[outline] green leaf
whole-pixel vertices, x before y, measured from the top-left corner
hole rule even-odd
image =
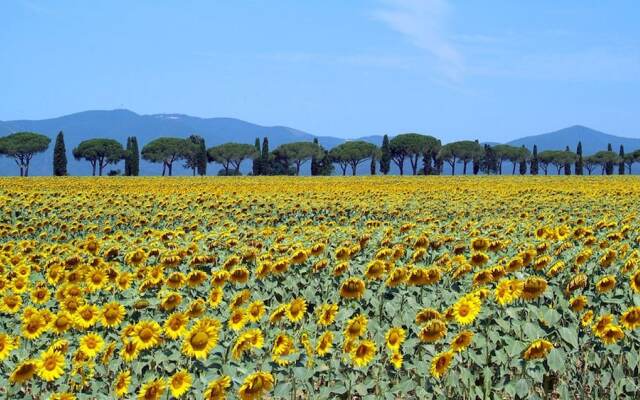
[[[578,347],[578,338],[576,330],[564,327],[563,327],[559,329],[560,336],[563,337],[561,338],[571,345],[576,348]]]
[[[555,372],[564,372],[565,368],[565,357],[563,351],[559,349],[553,349],[549,354],[547,360],[550,369]]]
[[[521,378],[516,384],[515,389],[517,395],[522,398],[526,398],[529,392],[529,383],[527,379]]]

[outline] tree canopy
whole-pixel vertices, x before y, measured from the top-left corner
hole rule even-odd
[[[123,147],[120,143],[112,139],[99,138],[82,141],[77,147],[73,149],[73,155],[76,160],[84,159],[89,161],[92,166],[92,175],[96,176],[96,167],[98,167],[99,176],[102,176],[104,167],[109,164],[115,164],[125,157],[126,154]]]
[[[30,162],[35,154],[46,151],[51,141],[48,137],[37,133],[29,132],[19,132],[0,138],[0,154],[13,158],[20,170],[20,176],[28,176]]]
[[[284,161],[287,167],[290,162],[294,164],[296,175],[299,175],[301,165],[308,161],[313,157],[323,157],[323,152],[319,145],[312,142],[294,142],[281,145],[274,150],[274,155]]]
[[[209,161],[212,162],[217,162],[223,166],[224,175],[230,175],[230,167],[233,167],[233,175],[238,175],[241,163],[247,159],[253,159],[260,156],[260,154],[254,145],[235,143],[226,143],[221,145],[209,148],[207,152]]]
[[[343,174],[344,176],[346,173],[346,166],[350,164],[352,171],[352,175],[356,175],[357,166],[361,163],[368,159],[374,158],[379,151],[376,145],[363,141],[348,141],[333,148],[330,152],[331,158],[341,166]]]
[[[141,153],[143,159],[155,163],[163,163],[163,168],[162,175],[168,174],[170,177],[172,174],[172,169],[173,163],[177,160],[186,158],[187,149],[190,145],[186,139],[171,137],[161,137],[150,142],[143,147]]]
[[[402,176],[404,173],[404,161],[408,158],[410,162],[413,174],[416,176],[419,157],[428,154],[436,154],[439,150],[441,145],[441,141],[431,136],[414,133],[406,133],[395,136],[390,140],[389,145],[392,159],[399,169]]]
[[[482,157],[484,153],[483,147],[478,142],[466,140],[464,141],[459,141],[446,144],[439,150],[438,157],[442,160],[447,161],[450,165],[452,169],[452,175],[455,175],[455,165],[458,161],[463,164],[463,174],[466,174],[468,163],[472,161],[476,158]]]

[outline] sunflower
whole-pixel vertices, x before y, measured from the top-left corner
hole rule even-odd
[[[98,307],[90,304],[85,304],[87,305],[80,306],[77,311],[74,315],[74,322],[76,327],[82,329],[87,329],[93,326],[97,322],[100,315],[100,311]]]
[[[611,275],[601,278],[596,284],[596,290],[600,293],[605,293],[614,289],[616,284],[616,280],[615,276]]]
[[[442,319],[442,314],[436,310],[432,308],[423,308],[422,310],[418,312],[416,316],[415,321],[417,325],[421,325],[433,319]]]
[[[294,299],[288,306],[286,313],[288,319],[292,322],[299,322],[304,316],[306,312],[307,306],[306,301],[301,298]]]
[[[640,293],[640,270],[637,270],[630,278],[630,285],[634,292],[636,293]]]
[[[460,352],[466,349],[471,343],[473,339],[474,333],[470,331],[466,330],[461,332],[453,338],[451,345],[451,349],[455,352]]]
[[[404,341],[406,336],[405,330],[400,327],[391,327],[387,332],[385,336],[386,345],[391,351],[396,352],[400,350],[400,347]]]
[[[208,300],[208,302],[210,307],[215,309],[219,306],[223,299],[223,291],[221,287],[215,286],[214,286],[209,293]]]
[[[495,296],[498,303],[502,306],[512,303],[518,299],[522,294],[523,285],[522,281],[515,279],[502,279],[498,284],[495,290]]]
[[[388,277],[385,283],[388,287],[396,287],[406,282],[408,276],[408,272],[405,268],[401,267],[397,267],[392,269],[388,276]]]
[[[232,311],[230,316],[227,322],[228,325],[232,330],[237,331],[241,330],[246,324],[248,322],[248,318],[247,313],[242,308],[237,308]]]
[[[233,359],[237,360],[241,359],[244,353],[252,348],[262,348],[264,341],[264,337],[262,331],[257,328],[253,328],[255,329],[250,329],[240,335],[234,344],[232,348],[231,354]]]
[[[272,349],[272,360],[282,366],[287,365],[292,361],[287,359],[283,358],[284,357],[294,354],[296,351],[295,345],[293,340],[290,336],[285,333],[279,333],[275,339]]]
[[[419,337],[421,341],[429,343],[435,342],[442,339],[446,336],[447,330],[446,323],[439,319],[434,319],[427,322],[422,328],[419,333]]]
[[[189,287],[194,288],[201,285],[205,281],[207,280],[207,274],[204,272],[200,270],[196,270],[189,272],[189,273],[186,278],[186,282]]]
[[[602,341],[606,344],[614,344],[625,337],[624,332],[620,326],[611,324],[608,324],[603,328],[601,333],[599,336]]]
[[[21,384],[26,382],[30,380],[34,376],[37,371],[37,361],[33,360],[27,360],[20,363],[14,370],[9,377],[9,381],[12,383],[16,383]]]
[[[120,352],[121,358],[126,362],[131,362],[137,358],[140,352],[140,350],[136,344],[133,340],[123,340],[123,346]]]
[[[553,348],[553,344],[545,339],[538,339],[533,341],[524,352],[523,355],[524,360],[544,359]]]
[[[620,317],[620,321],[625,328],[629,330],[633,330],[640,327],[640,306],[635,306],[627,309]]]
[[[131,372],[128,370],[120,372],[116,377],[114,385],[115,391],[117,397],[124,397],[129,392],[129,388],[131,383]]]
[[[247,309],[247,315],[248,319],[252,322],[258,322],[263,317],[265,313],[265,309],[264,302],[260,300],[256,300],[250,304]]]
[[[545,291],[547,287],[547,281],[543,278],[537,277],[529,277],[524,281],[522,293],[521,297],[526,300],[533,300],[541,296]]]
[[[269,321],[272,325],[273,324],[281,320],[286,314],[286,313],[288,306],[287,304],[281,304],[270,314]]]
[[[376,280],[381,279],[384,275],[386,271],[386,267],[384,262],[380,260],[374,260],[368,264],[365,270],[365,277],[370,280]]]
[[[571,298],[569,302],[571,309],[576,312],[580,312],[581,311],[586,307],[588,303],[588,299],[584,295],[581,295]]]
[[[21,332],[23,337],[29,340],[34,340],[38,338],[41,334],[45,332],[48,324],[44,317],[40,312],[36,311],[32,313],[25,311],[25,315],[23,317],[22,330]]]
[[[228,376],[224,376],[212,381],[208,384],[206,389],[204,393],[204,400],[226,400],[226,391],[231,385],[231,378]]]
[[[586,311],[581,318],[581,325],[584,326],[588,326],[590,325],[592,321],[594,316],[594,312],[591,310]]]
[[[123,305],[117,302],[113,302],[106,304],[103,308],[100,316],[102,325],[109,327],[116,327],[121,323],[123,319],[126,314],[125,309]]]
[[[238,395],[241,400],[253,400],[262,399],[266,393],[273,389],[275,380],[272,374],[268,372],[258,371],[246,377],[242,385],[238,391]]]
[[[455,319],[460,325],[467,325],[472,323],[475,319],[479,313],[481,308],[481,303],[480,299],[476,296],[472,294],[468,294],[459,299],[453,306],[453,311]]]
[[[60,353],[56,351],[45,351],[41,356],[37,363],[37,372],[40,377],[44,380],[49,382],[54,380],[58,378],[64,374],[64,370],[65,362],[64,356]]]
[[[317,315],[318,319],[317,320],[317,324],[321,326],[326,326],[331,325],[334,321],[338,311],[338,304],[323,304],[318,308]]]
[[[179,306],[182,301],[182,295],[177,292],[169,292],[165,294],[160,303],[160,308],[164,311],[172,311]]]
[[[95,358],[102,350],[104,346],[104,341],[102,337],[94,333],[90,333],[80,338],[80,349],[87,357],[91,358]]]
[[[172,397],[178,398],[184,395],[188,391],[192,384],[193,379],[191,375],[187,370],[182,369],[176,372],[169,380],[169,387]]]
[[[14,338],[4,333],[0,333],[0,362],[7,358],[11,351],[17,348],[16,342],[18,338]]]
[[[342,282],[340,289],[340,296],[344,298],[351,299],[360,299],[364,294],[366,288],[365,283],[362,279],[353,277]]]
[[[31,301],[35,304],[42,304],[46,303],[49,299],[50,298],[50,294],[49,290],[45,287],[41,286],[38,286],[32,290],[30,294]]]
[[[182,347],[182,352],[187,356],[199,359],[206,359],[209,353],[217,344],[220,330],[220,323],[216,320],[203,320],[198,321],[188,332],[185,336]]]
[[[141,352],[142,351],[154,347],[160,343],[160,338],[162,330],[160,326],[156,321],[150,320],[142,320],[135,325],[134,333],[132,338]]]
[[[607,326],[613,323],[613,316],[610,314],[606,314],[601,316],[597,319],[592,327],[592,330],[595,336],[600,337],[604,334],[604,331]]]
[[[330,331],[325,331],[318,340],[316,347],[316,353],[321,357],[325,355],[330,351],[333,346],[333,333]]]
[[[250,276],[250,273],[248,269],[244,267],[237,267],[232,270],[229,276],[229,278],[232,282],[241,284],[247,282]]]
[[[395,369],[399,369],[402,367],[403,361],[403,356],[399,351],[398,353],[397,351],[392,353],[391,357],[389,358],[389,362],[393,365]]]
[[[362,367],[368,365],[372,361],[376,354],[376,347],[374,342],[370,340],[362,340],[357,344],[353,347],[350,353],[350,357],[353,363],[358,367]]]
[[[348,321],[344,330],[344,335],[346,338],[353,339],[363,336],[367,329],[368,321],[367,317],[363,314],[359,314]]]
[[[20,295],[14,294],[8,294],[3,297],[0,306],[0,311],[7,314],[14,314],[18,312],[22,305],[22,299]]]
[[[438,354],[434,356],[431,362],[430,373],[434,378],[439,379],[446,373],[450,365],[454,355],[453,351],[447,351]]]
[[[163,328],[165,333],[168,337],[172,339],[176,339],[184,335],[187,331],[186,327],[189,320],[187,316],[183,313],[179,312],[173,312],[167,319],[164,324]]]
[[[166,389],[166,384],[162,378],[158,378],[147,382],[143,384],[139,391],[137,396],[138,400],[160,400],[162,397]]]

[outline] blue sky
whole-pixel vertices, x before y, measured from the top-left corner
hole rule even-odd
[[[373,134],[411,132],[434,134],[446,141],[464,138],[501,141],[580,124],[621,136],[640,137],[640,3],[636,1],[548,0],[526,1],[500,0],[363,0],[179,1],[143,0],[134,1],[8,0],[0,2],[0,120],[47,118],[89,109],[127,108],[142,114],[173,112],[205,117],[234,117],[265,125],[286,125],[320,135],[351,137]]]

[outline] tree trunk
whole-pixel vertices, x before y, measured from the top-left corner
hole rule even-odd
[[[417,175],[417,166],[419,155],[415,155],[415,159],[414,156],[410,156],[410,160],[412,169],[413,175]]]
[[[172,176],[172,163],[169,163],[168,166],[168,175],[171,176]]]
[[[92,168],[92,176],[95,176],[96,174],[96,161],[92,161],[94,162],[91,162]]]
[[[466,161],[463,161],[463,175],[466,175],[467,169],[467,167],[468,161],[464,160]]]
[[[165,176],[167,163],[165,162],[163,162],[163,165],[162,176]]]
[[[512,175],[515,175],[516,166],[516,162],[513,162],[512,160],[513,166],[512,171]]]

